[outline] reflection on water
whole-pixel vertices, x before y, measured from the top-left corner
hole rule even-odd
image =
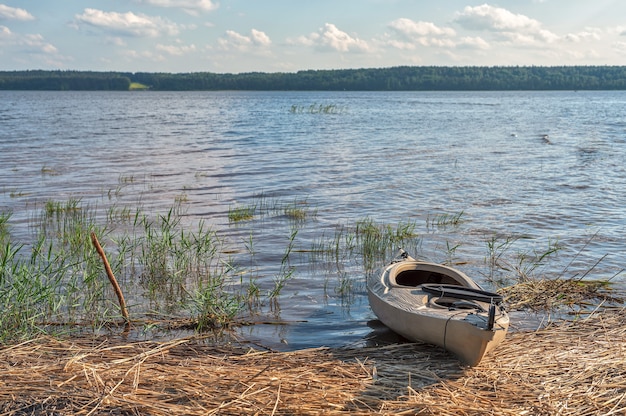
[[[76,199],[97,208],[140,206],[149,213],[163,213],[179,202],[184,209],[183,223],[194,227],[201,219],[226,238],[231,259],[246,273],[258,276],[262,290],[268,290],[281,270],[281,261],[295,224],[278,212],[234,225],[228,218],[230,208],[258,202],[260,194],[273,201],[304,201],[313,213],[298,228],[289,262],[295,274],[285,285],[273,312],[282,325],[257,325],[241,328],[240,337],[272,347],[288,348],[368,342],[373,317],[366,299],[362,258],[319,259],[310,251],[321,241],[332,240],[340,230],[366,218],[385,225],[413,221],[421,238],[411,253],[431,261],[450,262],[489,287],[489,278],[505,280],[525,266],[523,259],[538,258],[558,240],[560,252],[532,268],[535,275],[572,277],[583,275],[602,258],[589,277],[623,282],[625,236],[626,126],[622,120],[626,107],[626,92],[508,92],[436,93],[302,92],[0,92],[0,97],[0,210],[12,212],[11,231],[14,240],[30,243],[33,238],[29,223],[46,201]],[[307,107],[313,104],[335,105],[343,111],[333,114],[292,113],[292,106]],[[437,219],[461,213],[461,221],[453,225]],[[505,253],[489,248],[494,244],[507,244]],[[494,275],[493,265],[496,255],[501,266]]]

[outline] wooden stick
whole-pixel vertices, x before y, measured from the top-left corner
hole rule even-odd
[[[105,267],[106,273],[113,287],[118,299],[122,315],[124,318],[127,325],[131,324],[123,294],[119,285],[113,273],[109,263],[103,250],[94,232],[91,232],[91,239],[93,244],[101,258],[103,262]]]

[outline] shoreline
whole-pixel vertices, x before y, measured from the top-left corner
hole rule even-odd
[[[353,348],[317,348],[286,352],[272,352],[229,346],[219,347],[203,344],[200,336],[163,342],[123,342],[123,338],[70,338],[66,340],[44,337],[0,348],[3,365],[1,372],[0,409],[6,415],[75,413],[102,414],[118,413],[166,415],[225,414],[437,414],[546,414],[577,415],[618,414],[626,411],[626,330],[623,325],[626,308],[598,311],[576,321],[563,321],[533,332],[513,332],[475,368],[464,367],[443,349],[423,344],[395,344],[379,347]]]

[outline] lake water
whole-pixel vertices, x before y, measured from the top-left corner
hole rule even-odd
[[[271,215],[252,226],[229,223],[228,212],[234,206],[253,203],[261,195],[275,201],[304,201],[316,211],[296,236],[290,262],[296,270],[280,297],[280,317],[290,325],[260,325],[242,329],[241,337],[276,348],[358,344],[372,332],[372,318],[363,284],[364,272],[357,260],[343,259],[332,266],[318,264],[307,254],[315,242],[366,217],[384,225],[414,221],[422,241],[414,255],[437,262],[448,261],[483,283],[490,274],[488,241],[516,239],[506,254],[513,266],[519,254],[542,253],[558,241],[559,253],[533,272],[541,275],[570,277],[588,274],[585,278],[612,279],[623,287],[626,220],[626,92],[110,92],[0,92],[0,210],[13,212],[10,223],[15,240],[29,240],[28,222],[46,201],[76,199],[102,207],[111,204],[110,193],[129,204],[139,203],[150,212],[165,212],[181,199],[190,225],[202,218],[238,246],[254,231],[256,273],[268,281],[278,273],[292,225]],[[436,218],[462,214],[459,226],[435,226]],[[348,276],[352,294],[347,297],[337,289]],[[309,112],[310,105],[333,106],[330,113]]]

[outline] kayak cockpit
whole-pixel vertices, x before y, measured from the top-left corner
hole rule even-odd
[[[416,269],[409,269],[401,271],[395,275],[395,283],[399,286],[417,287],[423,284],[460,284],[458,281],[447,275],[435,271]]]
[[[481,288],[472,280],[460,271],[446,266],[435,264],[422,262],[408,261],[403,261],[394,264],[389,270],[388,281],[390,286],[410,288],[415,288],[426,284],[445,285],[455,285],[479,289]]]

